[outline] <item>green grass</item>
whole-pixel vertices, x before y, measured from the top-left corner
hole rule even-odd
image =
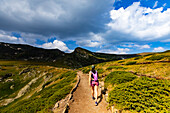
[[[139,57],[135,57],[134,60],[138,60],[143,58],[143,56],[137,56]]]
[[[104,71],[104,69],[102,68],[98,68],[96,69],[98,73],[98,74],[102,74]]]
[[[125,64],[127,65],[132,65],[136,64],[136,61],[130,61]]]
[[[145,64],[135,65],[131,65],[125,66],[128,68],[125,70],[130,71],[132,71],[140,75],[141,74],[148,76],[157,77],[166,78],[170,77],[170,75],[169,77],[170,73],[169,69],[170,65],[169,63],[152,63],[150,64]]]
[[[121,61],[117,62],[119,63],[122,63],[126,61],[123,60]]]
[[[154,53],[140,56],[133,58],[126,59],[117,61],[112,61],[98,64],[94,65],[99,69],[103,69],[103,70],[102,74],[107,76],[104,78],[104,82],[105,88],[109,89],[108,90],[109,96],[108,101],[111,107],[113,104],[115,108],[123,110],[123,112],[122,113],[140,112],[141,113],[169,113],[170,109],[170,80],[169,82],[170,74],[170,70],[169,72],[170,65],[168,61],[170,61],[170,52],[168,51],[169,52],[158,53]],[[143,77],[136,77],[138,76],[131,74],[133,73],[128,73],[131,71],[139,75],[145,75],[150,77],[154,77],[158,79],[166,79],[164,80],[157,80],[153,78]],[[88,67],[83,67],[82,70],[87,68]],[[159,62],[161,61],[165,61],[167,62]]]
[[[89,74],[89,73],[91,70],[91,66],[92,65],[88,66],[81,68],[81,69],[83,73]],[[99,74],[100,74],[104,73],[104,69],[97,66],[95,69],[96,69]],[[102,62],[102,64],[103,64],[103,63]]]
[[[62,68],[72,68],[70,66],[63,64],[63,61],[58,61],[54,63],[55,62],[44,62],[36,61],[38,62],[34,61],[21,61],[17,60],[19,61],[15,60],[16,61],[10,60],[4,60],[0,59],[0,67],[1,65],[10,66],[17,66],[15,65],[19,66],[23,66],[34,65],[40,66],[38,65],[45,66],[52,66]]]
[[[108,76],[107,75],[104,81],[105,83],[105,87],[107,87],[110,83],[113,87],[115,84],[119,84],[128,82],[134,80],[136,77],[137,79],[137,76],[129,72],[123,71],[113,71],[115,72],[111,72]]]
[[[108,66],[106,70],[119,69],[128,69],[121,66],[109,66],[109,68]]]
[[[27,84],[34,78],[38,76],[40,74],[34,74],[33,71],[37,72],[35,71],[39,70],[37,68],[39,67],[35,66],[37,67],[33,66],[28,66],[27,68],[29,67],[30,68],[29,72],[30,72],[30,75],[28,75],[28,73],[24,73],[20,75],[19,74],[24,68],[25,70],[25,66],[21,67],[15,66],[3,66],[5,65],[1,66],[4,67],[2,68],[6,70],[3,71],[3,69],[0,73],[1,77],[3,77],[7,74],[10,73],[13,75],[10,77],[5,78],[1,81],[3,82],[0,82],[0,99],[8,98],[9,97],[20,90],[23,87]],[[7,79],[13,79],[13,81],[6,82]],[[14,85],[14,89],[10,89],[10,88],[13,84]]]
[[[167,56],[161,55],[154,55],[148,58],[146,58],[146,60],[150,60],[155,61],[156,60],[160,60],[166,57]]]
[[[134,80],[134,81],[118,85],[119,86],[114,87],[114,88],[109,94],[109,104],[111,105],[115,105],[116,107],[116,108],[124,110],[129,110],[133,112],[143,112],[152,113],[156,112],[159,113],[159,112],[163,113],[168,113],[168,109],[170,108],[170,82],[167,80],[158,80],[151,78],[145,77],[141,77],[141,78]]]
[[[64,98],[65,98],[66,95],[70,93],[70,92],[77,80],[76,79],[76,74],[77,76],[76,70],[72,71],[71,71],[67,69],[55,68],[55,67],[38,64],[32,62],[18,61],[0,61],[1,65],[0,66],[0,77],[3,77],[7,75],[5,74],[12,73],[12,76],[4,78],[2,80],[0,83],[0,100],[6,99],[9,98],[15,98],[17,95],[20,89],[24,87],[27,84],[33,79],[40,76],[40,75],[42,76],[29,86],[30,87],[26,93],[22,96],[6,106],[1,106],[0,109],[0,113],[14,113],[18,112],[22,113],[42,112],[46,113],[48,112],[52,112],[50,109],[54,106],[56,102]],[[13,79],[13,81],[6,82],[7,79]],[[11,86],[14,85],[14,89],[10,89],[10,85]],[[24,73],[20,74],[24,69]],[[41,91],[39,91],[41,87],[43,87]],[[26,98],[29,97],[31,98]]]
[[[28,99],[26,99],[15,104],[10,104],[9,106],[0,108],[0,112],[2,113],[6,113],[8,112],[12,113],[21,112],[25,113],[25,112],[29,113],[40,112],[51,112],[50,108],[54,107],[55,103],[60,100],[64,98],[65,98],[66,95],[70,93],[70,92],[73,87],[72,83],[76,82],[75,81],[76,73],[77,72],[69,71],[60,75],[57,82],[54,84],[50,85],[46,88],[45,88],[39,92],[34,94],[33,96]]]
[[[19,79],[14,79],[14,81],[12,82],[8,82],[2,83],[4,82],[0,82],[0,93],[1,91],[0,95],[1,99],[6,98],[15,92],[19,91],[19,90],[31,81],[31,78],[28,79],[24,81],[23,81]],[[14,89],[10,89],[10,85],[11,86],[14,85]]]
[[[90,67],[87,67],[83,69],[82,72],[85,73],[89,73],[90,69]]]

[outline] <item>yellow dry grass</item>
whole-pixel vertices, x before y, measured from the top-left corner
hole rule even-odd
[[[96,69],[103,69],[104,71],[103,73],[99,73],[100,77],[103,75],[107,75],[112,72],[115,71],[131,71],[136,73],[140,75],[143,75],[161,78],[170,79],[170,62],[169,64],[170,58],[170,52],[166,52],[164,53],[157,53],[148,55],[140,56],[139,59],[133,58],[126,59],[122,60],[106,62],[104,63],[96,64]],[[149,58],[153,56],[153,55],[156,56],[162,55],[167,57],[165,57],[159,60],[147,60],[147,58]],[[109,70],[107,70],[108,67],[112,67],[113,66],[124,67],[118,69],[114,68]],[[133,65],[125,65],[129,62],[131,62],[134,61],[137,63]],[[83,68],[81,69],[89,69],[90,67],[88,66]]]

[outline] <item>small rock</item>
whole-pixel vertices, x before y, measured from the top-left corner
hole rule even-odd
[[[105,97],[106,102],[108,102],[108,94],[106,92]]]
[[[54,107],[54,108],[58,108],[59,106],[59,102],[57,102]]]
[[[7,80],[4,81],[6,82],[13,82],[15,80],[11,79],[7,79]]]
[[[14,85],[12,85],[11,84],[10,89],[14,89]]]
[[[18,74],[20,75],[24,73],[26,73],[32,70],[29,68],[23,70]]]
[[[5,106],[14,101],[14,99],[12,98],[8,98],[10,99],[5,99],[1,101],[0,100],[0,105],[4,106],[5,104]],[[2,103],[2,101],[3,101],[3,102]]]

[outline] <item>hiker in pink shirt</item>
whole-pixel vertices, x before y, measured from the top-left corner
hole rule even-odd
[[[96,70],[95,71],[95,67],[96,66],[92,65],[92,69],[89,73],[89,84],[91,87],[92,95],[92,99],[95,100],[95,105],[97,106],[98,105],[97,101],[98,93],[98,85],[99,87],[98,74]],[[95,93],[95,98],[94,96]]]

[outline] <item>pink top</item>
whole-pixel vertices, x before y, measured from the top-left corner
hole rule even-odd
[[[92,74],[95,82],[96,81],[98,80],[97,70],[95,74],[91,71]]]

